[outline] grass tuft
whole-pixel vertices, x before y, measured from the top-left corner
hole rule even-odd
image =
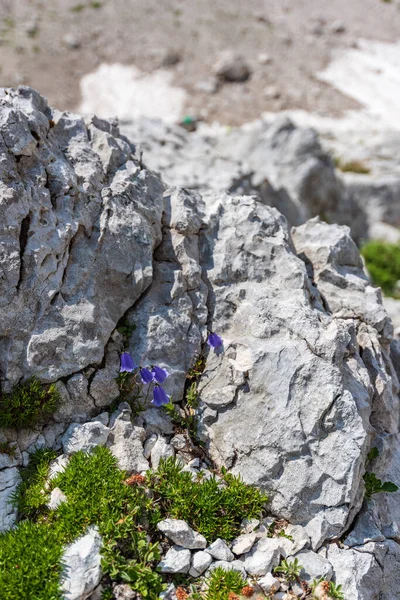
[[[214,476],[206,480],[202,479],[201,474],[197,480],[193,481],[190,473],[182,471],[182,467],[173,457],[166,460],[161,460],[158,469],[148,474],[148,484],[158,497],[160,509],[164,516],[184,520],[190,524],[193,529],[204,535],[209,543],[220,537],[226,540],[231,540],[240,533],[240,525],[243,518],[259,518],[268,499],[260,490],[245,484],[241,478],[228,473],[222,474],[222,481],[218,481]]]
[[[54,384],[47,386],[42,383],[33,377],[24,383],[18,385],[9,393],[0,395],[0,427],[14,427],[16,428],[31,427],[54,412],[58,406],[60,401],[60,395],[58,390]]]

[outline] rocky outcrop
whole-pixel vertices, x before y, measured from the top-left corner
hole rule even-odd
[[[305,219],[341,200],[340,187],[312,132],[303,138],[286,122],[240,139],[236,131],[224,141],[219,163],[193,166],[190,152],[184,167],[185,146],[173,130],[167,132],[176,142],[175,164],[170,164],[161,149],[157,156],[170,183],[187,171],[191,186],[218,177],[237,195],[209,191],[202,196],[187,189],[170,188],[164,194],[162,181],[144,167],[135,146],[119,135],[115,123],[53,111],[35,91],[24,88],[2,92],[0,100],[2,159],[0,164],[2,292],[0,310],[0,361],[3,391],[32,374],[44,382],[57,381],[63,403],[50,421],[31,431],[2,431],[0,440],[15,445],[15,455],[0,462],[0,526],[12,526],[15,515],[6,501],[19,482],[18,470],[37,447],[49,446],[68,455],[78,450],[106,444],[124,469],[136,474],[174,454],[195,474],[201,463],[189,461],[181,432],[177,436],[170,418],[151,407],[135,418],[124,403],[110,416],[105,410],[120,394],[115,380],[123,338],[115,329],[122,315],[134,328],[128,347],[138,364],[158,364],[170,371],[165,387],[175,402],[184,398],[187,372],[200,352],[208,355],[199,387],[198,432],[214,464],[231,470],[269,492],[271,513],[291,521],[296,550],[253,538],[251,527],[233,549],[221,547],[222,564],[264,577],[280,558],[300,553],[325,575],[333,578],[361,600],[377,598],[371,580],[382,582],[383,600],[390,600],[398,575],[400,533],[399,494],[377,494],[366,503],[363,477],[370,449],[377,446],[379,454],[369,466],[378,477],[399,483],[399,414],[398,383],[390,347],[392,328],[378,291],[369,284],[348,228]],[[172,545],[161,566],[165,572],[200,572],[206,563],[202,544],[196,563],[189,549]],[[256,196],[239,195],[239,161],[231,157],[241,142],[253,175],[247,190],[259,192]],[[208,351],[205,342],[210,329],[223,337],[223,351]],[[277,206],[298,226],[292,231]],[[258,148],[270,157],[267,171]],[[200,137],[195,144],[211,144]]]
[[[0,231],[2,279],[0,283],[1,373],[5,381],[14,383],[29,373],[35,373],[44,381],[53,381],[72,374],[92,364],[102,363],[105,346],[118,321],[147,288],[152,278],[152,254],[161,237],[162,187],[159,180],[141,166],[127,140],[120,136],[114,124],[94,118],[86,122],[79,116],[50,109],[43,98],[28,88],[21,87],[18,92],[4,90],[1,95],[0,151],[2,156],[0,174],[1,186]]]

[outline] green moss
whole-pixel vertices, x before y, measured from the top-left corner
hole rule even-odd
[[[365,260],[368,271],[374,284],[381,287],[384,293],[389,296],[400,297],[400,295],[395,286],[400,279],[400,245],[377,240],[373,240],[365,244],[361,249],[361,253]]]
[[[50,462],[56,457],[56,453],[52,450],[48,449],[39,449],[31,455],[28,466],[20,471],[22,481],[18,487],[16,492],[12,498],[12,504],[17,508],[20,519],[35,519],[45,512],[47,512],[46,505],[48,498],[48,493],[44,493],[44,487],[48,474]]]
[[[222,485],[214,476],[206,480],[200,477],[194,482],[190,473],[182,471],[182,466],[172,458],[161,461],[157,471],[149,473],[148,478],[149,487],[154,490],[158,498],[158,503],[163,516],[185,520],[197,531],[203,534],[210,543],[218,537],[227,540],[231,540],[240,533],[240,524],[243,518],[258,518],[262,514],[264,506],[268,498],[257,489],[244,483],[240,478],[228,473],[222,475]]]
[[[31,427],[48,416],[55,411],[60,401],[60,395],[57,388],[54,384],[47,386],[40,383],[36,378],[33,377],[24,383],[20,384],[13,389],[11,393],[3,394],[0,398],[0,427],[13,427],[18,428],[27,427]]]
[[[158,514],[141,487],[131,487],[125,483],[126,474],[117,468],[116,460],[107,448],[98,447],[90,455],[80,452],[73,455],[66,469],[51,481],[51,487],[58,487],[67,495],[67,502],[61,504],[54,512],[46,508],[47,494],[42,491],[52,454],[45,450],[35,453],[32,463],[23,475],[23,480],[15,497],[18,506],[25,516],[30,516],[35,521],[23,521],[16,528],[0,537],[0,600],[59,600],[60,560],[63,546],[84,534],[89,525],[97,525],[104,542],[103,555],[103,570],[110,580],[129,581],[132,588],[142,594],[147,590],[147,600],[155,600],[163,588],[161,576],[154,571],[155,563],[159,558],[157,546],[148,543],[143,525],[150,515]]]

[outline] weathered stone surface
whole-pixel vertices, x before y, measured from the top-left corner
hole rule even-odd
[[[332,566],[329,561],[322,556],[310,550],[304,550],[296,554],[296,557],[302,567],[300,577],[306,581],[311,582],[315,579],[323,578],[329,581],[332,577],[333,571]],[[289,557],[287,560],[292,563],[293,557]]]
[[[220,56],[214,67],[215,74],[223,80],[230,82],[244,82],[251,76],[251,70],[245,59],[240,55],[236,54],[230,50],[225,50]]]
[[[169,444],[167,442],[162,436],[159,436],[151,451],[151,464],[153,469],[157,469],[161,459],[166,459],[175,456],[175,451],[173,447]]]
[[[244,534],[233,540],[232,545],[232,552],[236,555],[240,555],[250,551],[255,542],[257,537],[255,533],[253,534]]]
[[[315,130],[298,128],[286,118],[281,117],[269,122],[259,119],[242,127],[226,129],[218,128],[189,133],[176,126],[167,125],[157,120],[143,119],[124,125],[124,132],[133,140],[144,146],[146,165],[161,173],[164,181],[169,185],[190,188],[213,194],[223,191],[239,195],[256,194],[263,203],[277,208],[289,221],[291,225],[298,225],[317,214],[324,214],[331,222],[341,218],[343,223],[354,223],[353,206],[335,172],[332,160],[322,148]],[[365,236],[364,218],[358,228]]]
[[[279,590],[280,586],[280,581],[273,576],[272,573],[267,573],[265,576],[257,580],[257,583],[266,594],[272,594]]]
[[[83,450],[88,452],[98,446],[102,446],[106,444],[108,437],[110,433],[110,429],[98,421],[94,421],[81,424],[73,423],[69,426],[62,439],[63,450],[64,454],[71,454]]]
[[[359,508],[361,504],[361,479],[369,444],[371,405],[373,389],[367,368],[361,360],[355,338],[355,325],[351,320],[336,318],[324,310],[317,290],[312,286],[303,262],[294,254],[286,222],[277,212],[250,199],[221,197],[210,209],[209,226],[202,239],[202,257],[210,287],[212,323],[209,327],[221,334],[224,340],[224,355],[210,353],[199,389],[202,402],[215,406],[215,389],[225,401],[214,424],[200,426],[214,460],[242,474],[246,481],[271,490],[273,511],[298,524],[308,524],[316,548],[328,537],[337,535],[344,530],[349,519],[349,506]],[[376,312],[381,309],[376,299]]]
[[[224,540],[219,538],[214,541],[211,545],[206,548],[206,550],[211,556],[217,560],[230,562],[234,560],[235,557]]]
[[[160,521],[157,525],[157,529],[170,539],[177,545],[191,550],[198,549],[204,549],[207,544],[206,539],[200,534],[192,529],[185,521],[176,519],[167,519]]]
[[[167,553],[158,565],[158,569],[163,573],[188,573],[190,568],[191,560],[191,555],[190,550],[175,545],[170,548]]]
[[[149,465],[143,454],[143,444],[145,437],[145,429],[132,425],[131,420],[132,411],[128,403],[121,403],[117,411],[111,415],[110,424],[110,433],[107,440],[107,447],[109,447],[112,453],[117,459],[119,468],[130,473],[139,473],[148,469]]]
[[[15,466],[10,468],[6,468],[0,471],[0,531],[3,531],[13,526],[15,522],[17,511],[10,503],[11,498],[21,480],[18,469]]]
[[[212,557],[207,551],[201,551],[193,553],[192,558],[192,565],[189,574],[194,577],[198,577],[207,570],[210,565],[212,561]]]
[[[61,589],[64,600],[86,600],[98,585],[101,579],[102,574],[100,548],[101,550],[102,540],[100,535],[95,527],[91,527],[84,536],[66,547],[62,558],[63,570],[61,582]]]
[[[162,188],[159,180],[140,166],[134,155],[134,148],[119,134],[115,124],[95,118],[85,121],[79,116],[50,109],[44,98],[29,88],[21,87],[2,96],[1,113],[1,147],[2,161],[0,170],[2,271],[5,275],[1,282],[0,328],[2,341],[1,370],[10,384],[29,374],[35,374],[45,381],[52,381],[80,370],[88,365],[101,362],[106,344],[119,319],[135,302],[152,280],[152,254],[161,237]]]
[[[152,285],[145,295],[128,314],[128,320],[137,326],[131,337],[132,352],[139,364],[156,364],[167,367],[170,375],[163,385],[174,401],[181,400],[187,371],[192,365],[193,357],[200,352],[201,344],[206,331],[207,309],[206,305],[207,288],[201,277],[201,267],[199,263],[198,233],[203,223],[202,219],[204,204],[200,196],[183,190],[175,189],[165,193],[164,200],[163,227],[163,239],[154,256],[154,272]]]
[[[357,600],[376,600],[382,597],[380,594],[383,587],[382,571],[372,551],[365,552],[355,549],[344,550],[332,543],[328,549],[328,558],[334,569],[336,583],[341,584],[347,597]],[[386,592],[383,596],[384,600],[395,599],[394,595],[395,587],[387,588],[385,584]],[[388,582],[390,586],[394,581],[389,575]],[[389,568],[392,574],[394,572]]]

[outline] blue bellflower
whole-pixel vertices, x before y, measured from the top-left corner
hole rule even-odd
[[[166,368],[162,368],[158,366],[154,366],[152,369],[153,378],[157,383],[162,384],[169,375],[169,373]]]
[[[120,357],[120,372],[126,372],[130,373],[139,367],[134,363],[134,362],[133,358],[129,352],[123,352]]]
[[[215,333],[211,332],[210,332],[207,340],[207,344],[211,347],[215,349],[219,348],[223,345],[223,341],[221,337]]]
[[[165,404],[169,403],[170,398],[162,387],[157,384],[156,384],[153,390],[153,398],[152,403],[157,407],[159,407]]]
[[[144,385],[151,383],[153,380],[153,374],[148,368],[142,367],[140,369],[140,373],[141,379]]]

